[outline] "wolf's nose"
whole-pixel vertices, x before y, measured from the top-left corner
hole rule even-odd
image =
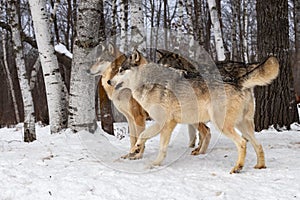
[[[107,84],[111,85],[111,80],[109,80],[108,79]]]
[[[90,73],[90,69],[87,69],[86,71],[89,75]]]

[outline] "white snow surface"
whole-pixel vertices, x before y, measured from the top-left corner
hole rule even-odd
[[[54,47],[55,49],[55,51],[61,54],[65,55],[71,59],[73,58],[73,54],[66,48],[66,46],[60,43],[59,43]]]
[[[0,129],[0,200],[29,199],[73,199],[98,199],[102,200],[119,199],[129,200],[142,199],[177,199],[181,200],[188,199],[208,199],[222,199],[233,200],[238,199],[249,200],[256,199],[275,200],[300,199],[300,126],[295,124],[292,131],[286,131],[278,132],[272,128],[255,134],[262,143],[265,150],[267,169],[258,170],[253,168],[256,162],[256,156],[252,146],[248,144],[245,167],[240,174],[228,174],[237,159],[237,150],[232,141],[222,135],[209,124],[212,134],[212,138],[206,155],[194,156],[190,155],[192,149],[188,147],[188,134],[186,125],[178,125],[173,133],[166,158],[161,167],[150,169],[149,164],[156,156],[158,152],[159,136],[147,141],[144,158],[139,160],[124,160],[119,157],[129,151],[129,138],[125,137],[120,140],[115,137],[108,135],[99,129],[93,134],[82,132],[75,134],[68,130],[51,136],[49,126],[43,127],[37,125],[37,141],[30,143],[23,143],[21,128],[6,128]],[[120,124],[117,130],[124,130],[124,124]]]

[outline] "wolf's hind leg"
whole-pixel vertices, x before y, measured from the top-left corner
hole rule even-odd
[[[210,143],[211,135],[209,127],[207,127],[204,123],[200,123],[198,124],[199,138],[199,144],[197,148],[193,150],[191,154],[194,155],[205,154],[209,144]]]
[[[252,145],[256,153],[257,157],[257,163],[254,168],[259,169],[266,168],[265,161],[264,153],[263,148],[260,142],[255,138],[254,131],[254,124],[253,120],[244,119],[244,120],[237,125],[237,128],[242,132],[242,136],[249,141]]]
[[[189,146],[191,148],[195,147],[196,139],[197,138],[196,135],[196,130],[194,126],[192,125],[188,125],[189,139],[190,139]]]

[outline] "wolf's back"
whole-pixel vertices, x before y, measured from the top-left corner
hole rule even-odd
[[[272,56],[267,59],[267,60],[255,67],[246,74],[242,79],[240,83],[243,89],[252,88],[256,86],[262,86],[266,85],[270,83],[278,76],[279,72],[279,63],[276,57]]]

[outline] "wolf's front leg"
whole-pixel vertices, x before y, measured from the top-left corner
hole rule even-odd
[[[148,139],[153,137],[157,135],[159,133],[163,126],[157,123],[153,124],[153,125],[146,129],[140,134],[136,143],[135,146],[132,147],[129,154],[129,159],[138,159],[140,155],[141,152],[142,154],[144,149],[145,143]]]
[[[159,153],[157,157],[152,163],[153,166],[157,166],[161,164],[161,163],[164,159],[166,156],[167,150],[169,143],[172,132],[175,127],[177,123],[173,121],[169,121],[171,122],[166,122],[166,123],[161,131],[160,140],[160,146]]]

